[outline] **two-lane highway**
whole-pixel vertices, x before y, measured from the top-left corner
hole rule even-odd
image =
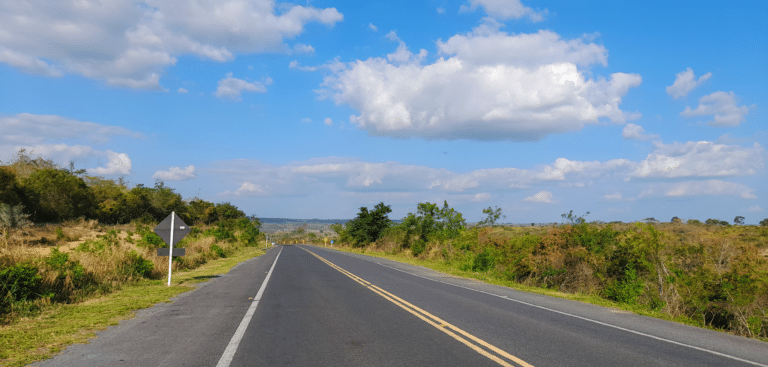
[[[108,366],[434,366],[768,366],[768,344],[762,342],[565,300],[516,291],[475,281],[451,277],[426,269],[382,259],[350,254],[315,246],[279,246],[263,256],[246,262],[226,275],[177,300],[169,306],[159,306],[140,314],[141,322],[132,321],[102,333],[90,345],[74,346],[55,358],[39,365]],[[153,341],[171,339],[163,343],[149,343]]]

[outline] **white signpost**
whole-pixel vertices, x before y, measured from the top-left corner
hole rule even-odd
[[[154,228],[154,232],[170,246],[166,253],[165,249],[158,249],[158,256],[168,256],[169,260],[168,281],[167,285],[170,286],[171,282],[172,258],[174,256],[184,256],[185,252],[183,248],[174,250],[173,247],[178,242],[192,230],[186,223],[173,212]]]

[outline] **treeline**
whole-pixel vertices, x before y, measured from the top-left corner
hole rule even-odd
[[[584,217],[571,212],[562,215],[563,225],[531,227],[511,227],[494,225],[503,216],[499,208],[483,210],[487,217],[476,226],[467,227],[462,215],[445,204],[441,207],[431,203],[422,203],[397,226],[388,219],[389,206],[380,203],[371,210],[363,207],[357,217],[344,226],[337,224],[332,226],[342,244],[441,262],[460,271],[484,273],[486,277],[565,292],[584,294],[625,304],[631,308],[686,318],[690,322],[722,329],[744,336],[768,338],[768,220],[761,221],[761,226],[730,225],[726,222],[718,220],[659,223],[587,223]],[[737,217],[735,223],[743,222],[743,217]]]
[[[197,198],[186,201],[181,196],[161,181],[156,181],[154,187],[149,187],[139,184],[130,189],[122,178],[115,180],[87,175],[85,170],[77,170],[71,162],[69,168],[64,168],[51,161],[39,157],[33,158],[22,149],[12,161],[0,164],[0,207],[6,213],[14,211],[23,214],[27,220],[36,223],[59,223],[80,218],[97,220],[102,224],[123,224],[135,221],[145,223],[159,222],[174,210],[188,225],[207,224],[246,217],[245,213],[230,203],[213,203]]]

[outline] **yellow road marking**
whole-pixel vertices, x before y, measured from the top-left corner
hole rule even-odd
[[[334,264],[322,257],[306,249],[302,248],[303,249],[333,268],[388,300],[412,314],[481,354],[503,366],[508,367],[514,367],[512,365],[497,356],[490,353],[479,346],[464,338],[456,334],[458,333],[480,345],[524,367],[534,367],[522,360],[492,345],[422,309],[382,289]],[[451,328],[455,333],[447,329]]]

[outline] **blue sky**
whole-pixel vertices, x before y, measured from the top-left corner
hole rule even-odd
[[[248,213],[263,217],[353,218],[361,205],[391,204],[394,218],[402,218],[420,202],[447,202],[471,221],[481,220],[483,207],[499,206],[510,223],[559,222],[562,212],[591,213],[586,220],[699,219],[715,218],[730,221],[738,214],[753,224],[768,216],[768,179],[766,172],[768,73],[768,7],[763,1],[700,2],[532,1],[503,0],[359,2],[325,0],[294,4],[258,0],[78,1],[26,0],[0,3],[0,161],[9,161],[21,147],[65,165],[71,160],[92,174],[150,186],[159,178],[186,197],[233,203]]]

